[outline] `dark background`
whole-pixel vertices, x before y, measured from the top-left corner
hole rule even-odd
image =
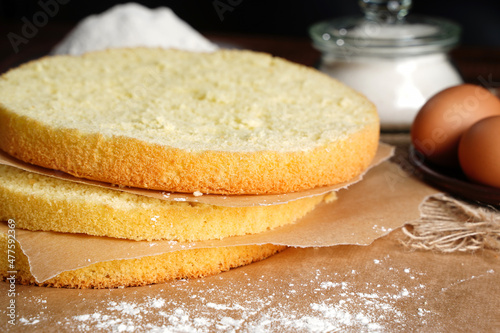
[[[262,34],[282,36],[307,36],[307,29],[312,23],[329,18],[354,15],[361,15],[357,0],[353,0],[269,1],[245,0],[215,0],[229,5],[231,9],[224,12],[222,21],[214,6],[214,0],[182,0],[172,1],[144,0],[139,2],[149,7],[167,6],[173,9],[176,14],[196,29],[205,33],[223,33]],[[473,46],[500,46],[500,1],[476,0],[472,1],[460,0],[414,0],[412,12],[432,16],[439,16],[454,20],[463,27],[462,44]],[[51,18],[49,24],[57,24],[61,22],[74,23],[91,14],[102,12],[116,4],[130,1],[102,0],[58,0],[67,3],[61,4],[58,14]],[[57,0],[0,0],[0,23],[14,24],[24,17],[31,20],[34,14],[41,9],[39,2],[59,1]]]

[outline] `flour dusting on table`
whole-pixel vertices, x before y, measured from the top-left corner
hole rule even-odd
[[[360,282],[361,271],[348,269],[343,272],[332,272],[323,267],[310,272],[307,279],[296,279],[289,277],[284,281],[278,273],[271,276],[262,275],[257,279],[241,271],[237,279],[225,279],[224,275],[198,280],[182,280],[163,285],[136,288],[140,296],[131,298],[130,292],[125,298],[115,290],[109,290],[110,296],[96,302],[95,310],[66,317],[60,323],[61,327],[70,327],[85,332],[92,332],[98,329],[120,332],[146,331],[151,332],[267,332],[276,331],[299,332],[331,332],[336,331],[381,332],[396,328],[402,331],[409,329],[410,322],[426,323],[433,313],[426,308],[427,287],[425,282],[426,274],[411,268],[392,267],[390,255],[386,255],[367,264],[367,270],[385,270],[395,279],[374,279],[370,282]],[[30,318],[23,317],[19,322],[23,327],[44,321],[45,316],[41,314]],[[401,304],[409,302],[415,305],[415,310],[409,313],[402,311]],[[146,288],[156,288],[155,296],[142,296]],[[305,298],[309,299],[307,303],[301,302]],[[29,297],[22,302],[30,301]],[[41,300],[30,300],[37,303]]]

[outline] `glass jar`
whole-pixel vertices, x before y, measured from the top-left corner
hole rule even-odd
[[[318,23],[310,27],[310,35],[316,48],[323,52],[319,66],[320,70],[341,81],[367,96],[377,106],[380,117],[382,130],[405,130],[409,128],[417,112],[427,99],[444,88],[462,83],[461,77],[449,60],[447,52],[459,41],[460,27],[449,20],[413,15],[407,16],[412,0],[387,1],[381,0],[361,0],[360,4],[365,13],[365,17],[346,17]]]

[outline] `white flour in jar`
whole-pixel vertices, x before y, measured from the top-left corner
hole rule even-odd
[[[130,3],[122,5],[118,5],[98,15],[92,15],[84,19],[52,50],[52,54],[64,54],[79,55],[86,52],[100,50],[108,48],[131,47],[137,47],[141,46],[148,47],[174,48],[191,51],[210,52],[216,50],[217,46],[209,41],[185,22],[176,16],[172,10],[166,7],[162,7],[155,9],[150,9],[135,3]]]
[[[462,80],[459,74],[449,60],[446,53],[447,49],[436,44],[422,42],[428,37],[436,38],[440,30],[435,26],[427,24],[383,24],[376,22],[369,21],[349,30],[348,37],[354,40],[352,45],[344,45],[342,39],[336,41],[335,52],[323,54],[320,70],[341,81],[362,93],[376,105],[379,113],[382,129],[408,129],[416,114],[424,103],[436,93],[448,87],[461,84]]]
[[[431,96],[445,88],[462,83],[461,79],[454,67],[450,64],[446,55],[442,53],[435,53],[397,58],[379,58],[355,57],[343,60],[337,59],[333,61],[324,60],[319,70],[324,72],[348,85],[362,93],[376,105],[378,110],[382,127],[408,127],[413,121],[416,114],[421,107]]]

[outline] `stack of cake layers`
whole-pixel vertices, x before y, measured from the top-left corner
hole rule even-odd
[[[296,222],[325,199],[325,195],[307,197],[278,205],[234,207],[153,198],[121,191],[125,187],[133,187],[187,195],[214,195],[228,196],[290,193],[349,181],[363,172],[369,165],[377,149],[379,125],[375,108],[367,99],[339,82],[312,69],[261,53],[223,50],[210,53],[203,53],[147,48],[130,48],[94,52],[79,56],[56,56],[43,58],[9,71],[0,78],[0,149],[19,160],[86,179],[118,185],[120,190],[67,181],[32,173],[8,166],[0,166],[0,220],[15,219],[17,229],[78,233],[141,241],[167,240],[183,242],[217,239],[258,233]],[[20,257],[17,264],[19,283],[78,288],[102,288],[143,285],[175,279],[206,276],[263,259],[284,249],[282,245],[260,244],[186,250],[133,259],[106,261],[63,273],[40,283],[30,274],[28,261]],[[1,261],[0,274],[7,276],[7,262]],[[7,248],[7,236],[1,233],[2,245]]]

